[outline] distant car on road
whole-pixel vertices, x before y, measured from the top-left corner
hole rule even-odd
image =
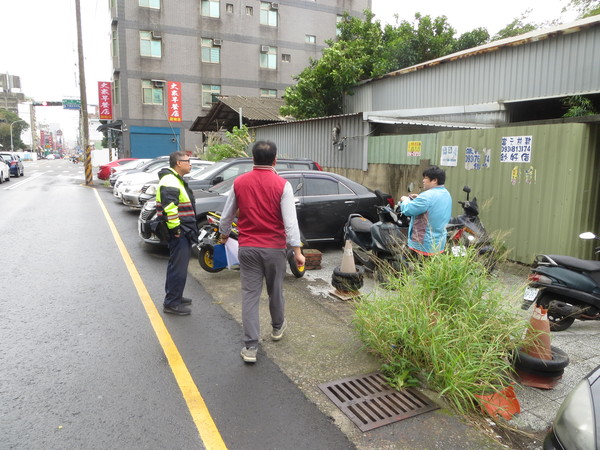
[[[2,157],[0,155],[0,184],[4,182],[5,181],[10,181],[10,167]]]
[[[108,180],[111,173],[111,168],[122,165],[130,161],[134,161],[136,158],[122,158],[124,159],[119,159],[100,166],[98,171],[97,178],[103,180]]]
[[[343,229],[348,217],[352,213],[358,213],[374,221],[378,220],[376,205],[394,204],[391,195],[378,193],[343,176],[329,172],[308,170],[298,171],[280,171],[281,176],[290,182],[294,194],[299,227],[308,243],[325,242],[340,242],[343,238]],[[210,211],[222,211],[228,194],[235,179],[231,178],[207,190],[194,191],[196,198],[196,217],[200,227],[207,223],[206,214]],[[138,222],[138,230],[141,238],[148,243],[164,243],[151,231],[156,214],[155,201],[148,201],[141,210]]]
[[[0,155],[9,166],[10,168],[10,174],[15,177],[24,176],[24,167],[22,162],[20,158],[16,153],[6,152],[0,152]]]

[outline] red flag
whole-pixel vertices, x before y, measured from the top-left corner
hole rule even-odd
[[[181,99],[181,82],[168,81],[167,84],[168,108],[168,120],[171,122],[182,122]]]
[[[100,120],[108,119],[106,120],[112,120],[112,93],[111,82],[98,82],[99,109]]]

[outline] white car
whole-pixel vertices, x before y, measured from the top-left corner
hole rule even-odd
[[[0,184],[4,182],[5,181],[10,181],[10,168],[8,164],[0,155]]]

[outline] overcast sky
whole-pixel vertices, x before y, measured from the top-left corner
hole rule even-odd
[[[79,98],[77,42],[75,0],[4,0],[0,12],[0,35],[3,46],[0,56],[0,72],[21,76],[22,92],[38,101],[47,100],[59,101],[66,98]],[[401,20],[413,21],[415,11],[435,17],[445,15],[451,25],[460,33],[484,26],[492,35],[528,9],[533,9],[528,20],[538,22],[560,18],[562,8],[569,0],[513,0],[493,1],[471,0],[423,0],[419,2],[409,2],[394,0],[372,0],[373,11],[382,23],[395,23],[394,14],[398,13]],[[97,104],[97,81],[110,81],[111,73],[110,48],[110,26],[107,0],[81,0],[81,9],[88,104]],[[37,108],[39,118],[48,122],[62,122],[68,117],[68,123],[65,127],[77,126],[77,113],[72,111],[62,111],[58,108]],[[66,134],[71,134],[70,130],[64,130]],[[572,21],[572,17],[563,18]]]

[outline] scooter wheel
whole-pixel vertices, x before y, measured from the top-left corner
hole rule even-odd
[[[294,254],[295,253],[291,250],[288,251],[288,255],[287,257],[289,266],[292,273],[296,278],[302,278],[305,274],[306,270],[304,266],[301,268],[298,267],[295,260]]]
[[[567,330],[574,322],[576,318],[562,313],[554,301],[563,302],[563,298],[558,297],[543,293],[537,303],[540,306],[548,310],[547,314],[550,325],[550,330],[555,332]]]
[[[225,269],[223,268],[214,268],[213,251],[213,247],[203,247],[200,251],[198,257],[199,263],[202,268],[206,271],[212,273],[216,273]]]

